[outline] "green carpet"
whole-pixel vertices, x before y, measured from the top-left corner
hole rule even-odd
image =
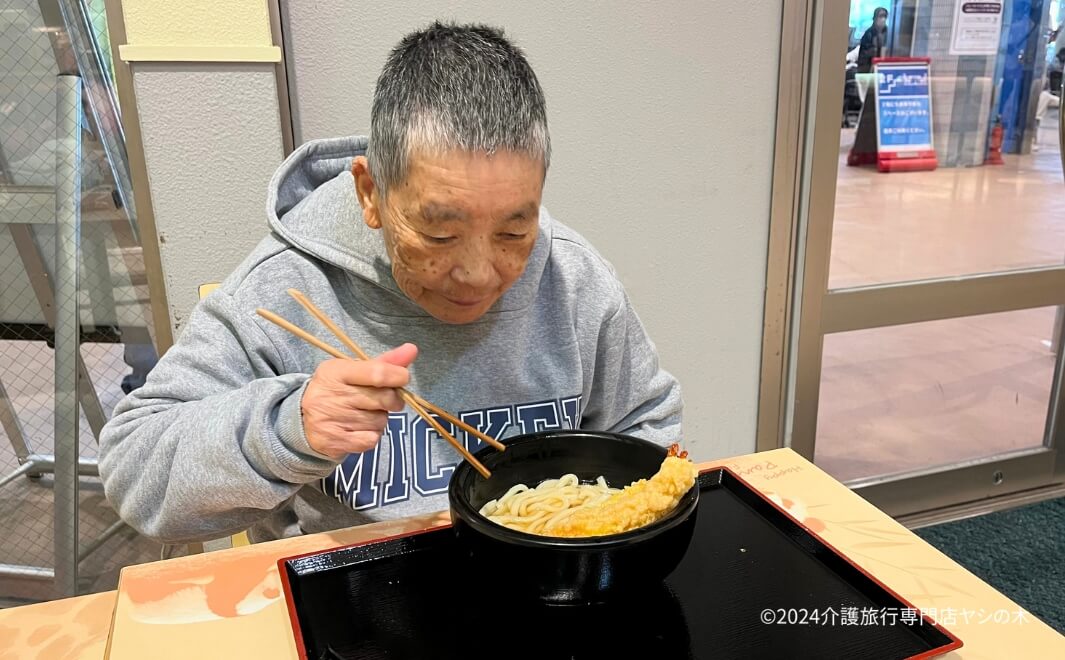
[[[918,535],[1058,631],[1065,634],[1065,497],[1037,504],[915,530]]]

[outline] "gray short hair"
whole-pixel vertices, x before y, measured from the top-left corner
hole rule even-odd
[[[424,149],[433,154],[455,149],[488,153],[504,150],[523,152],[543,161],[546,173],[550,158],[550,142],[543,91],[523,52],[506,38],[502,30],[482,25],[461,25],[437,23],[404,37],[391,53],[377,81],[371,113],[371,133],[367,155],[370,170],[382,195],[406,178],[411,154]]]

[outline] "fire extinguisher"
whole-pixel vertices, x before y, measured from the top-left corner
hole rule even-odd
[[[985,164],[992,165],[1004,165],[1001,150],[1004,138],[1004,132],[1001,120],[1001,116],[997,116],[995,124],[990,134],[989,149],[988,155],[985,160]]]

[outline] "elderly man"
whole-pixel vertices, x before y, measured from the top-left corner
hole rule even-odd
[[[420,418],[405,408],[395,389],[406,385],[494,438],[554,428],[586,428],[634,434],[664,444],[680,440],[681,399],[678,384],[658,365],[658,357],[611,266],[578,234],[551,218],[540,204],[550,150],[543,91],[523,54],[495,28],[436,24],[405,37],[390,55],[378,80],[373,101],[370,138],[342,138],[307,143],[287,159],[272,179],[267,208],[271,234],[192,314],[182,335],[140,387],[120,404],[102,436],[100,469],[108,497],[124,520],[148,536],[173,544],[220,537],[248,528],[253,541],[316,532],[446,508],[446,487],[460,456]],[[256,316],[263,306],[325,337],[327,333],[285,293],[290,287],[304,292],[376,359],[367,363],[333,359]],[[472,450],[478,440],[457,434]]]

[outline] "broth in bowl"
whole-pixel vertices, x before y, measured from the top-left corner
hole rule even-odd
[[[655,587],[677,566],[686,551],[694,528],[699,489],[694,485],[678,496],[674,505],[672,495],[653,506],[653,520],[634,516],[623,522],[624,531],[610,532],[621,518],[611,515],[606,525],[588,513],[588,520],[569,528],[594,535],[555,536],[505,526],[480,513],[492,500],[500,501],[517,484],[539,484],[572,473],[578,484],[596,484],[600,477],[607,486],[624,485],[641,496],[625,496],[625,489],[610,493],[599,505],[576,510],[605,512],[611,497],[631,503],[652,497],[650,484],[669,457],[684,464],[694,483],[695,468],[688,460],[668,456],[667,448],[632,436],[579,430],[543,432],[507,439],[505,453],[486,448],[476,455],[492,472],[491,479],[482,479],[467,462],[459,465],[451,478],[448,493],[455,533],[464,554],[472,563],[471,570],[492,566],[501,576],[486,585],[509,596],[525,597],[556,604],[605,602],[623,594]]]

